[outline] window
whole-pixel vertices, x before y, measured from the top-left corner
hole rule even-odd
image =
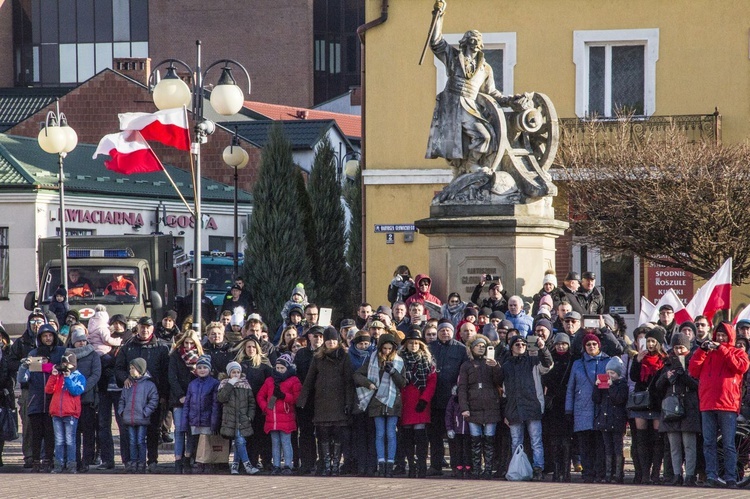
[[[513,95],[513,74],[516,61],[516,33],[483,33],[483,39],[485,60],[493,69],[496,89],[506,95]],[[444,65],[434,56],[434,63],[437,69],[437,94],[443,90],[447,81]],[[458,43],[464,34],[445,34],[444,39],[451,45],[458,48]]]
[[[8,231],[8,227],[0,227],[0,299],[8,299],[9,287],[9,252]]]
[[[654,29],[634,30],[574,31],[574,62],[576,66],[576,114],[580,117],[596,115],[606,117],[615,116],[619,110],[647,116],[655,112],[655,72],[658,53],[659,29]]]

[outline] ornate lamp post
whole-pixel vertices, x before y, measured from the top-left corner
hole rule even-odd
[[[60,235],[61,269],[60,283],[67,287],[67,263],[64,191],[64,157],[76,147],[78,140],[77,134],[68,124],[66,116],[59,111],[59,99],[56,99],[56,110],[48,112],[45,122],[38,135],[38,142],[41,149],[48,153],[58,155],[59,175]]]
[[[226,164],[234,169],[234,234],[233,241],[234,245],[233,262],[233,279],[237,279],[239,275],[238,268],[238,256],[239,252],[238,241],[238,170],[243,168],[248,164],[249,156],[247,152],[240,147],[239,137],[237,131],[237,127],[235,127],[235,133],[231,145],[226,147],[223,152],[223,159]]]
[[[167,59],[154,66],[150,79],[154,79],[157,69],[168,63],[166,76],[153,87],[153,100],[159,110],[177,108],[190,105],[195,122],[194,137],[191,147],[195,167],[193,180],[195,225],[194,239],[193,288],[193,329],[200,334],[202,294],[201,255],[202,221],[201,210],[201,162],[200,145],[207,142],[207,137],[215,131],[215,124],[203,117],[204,101],[204,79],[210,70],[220,64],[224,65],[218,83],[211,92],[210,102],[215,111],[224,116],[230,116],[239,112],[244,102],[244,95],[232,76],[232,65],[240,68],[245,74],[248,84],[248,95],[250,91],[250,76],[243,65],[231,59],[222,59],[211,64],[204,72],[201,67],[201,41],[196,40],[196,59],[195,70],[185,63],[177,59]],[[175,64],[185,68],[192,76],[192,88],[179,78]]]

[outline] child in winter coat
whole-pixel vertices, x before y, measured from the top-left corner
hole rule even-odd
[[[601,432],[604,441],[605,453],[605,479],[608,484],[614,481],[618,483],[623,483],[624,458],[623,453],[623,440],[627,418],[627,411],[626,407],[629,389],[625,373],[625,367],[620,357],[612,357],[606,365],[606,372],[609,378],[608,383],[597,378],[595,383],[598,389],[593,390],[592,397],[594,404],[594,429]]]
[[[67,289],[61,284],[56,290],[53,299],[50,303],[49,307],[49,311],[55,314],[59,324],[64,324],[65,322],[66,315],[70,308],[67,297]]]
[[[228,362],[226,370],[229,377],[221,381],[219,385],[217,399],[222,405],[222,420],[220,434],[226,438],[233,439],[235,448],[234,458],[230,465],[231,475],[239,474],[239,467],[241,462],[247,474],[256,474],[259,470],[252,466],[248,456],[246,441],[253,433],[252,422],[254,418],[256,406],[254,394],[251,387],[242,371],[240,364],[236,362]]]
[[[290,299],[285,304],[281,312],[282,321],[286,321],[289,316],[290,311],[292,306],[296,304],[300,306],[304,309],[308,304],[307,298],[303,283],[298,283],[294,288]]]
[[[129,365],[129,376],[125,383],[118,406],[118,412],[124,424],[127,428],[127,436],[129,440],[130,460],[126,466],[126,473],[146,473],[146,458],[147,454],[146,439],[147,429],[150,423],[150,417],[157,408],[159,403],[159,397],[157,388],[147,370],[147,363],[145,359],[139,357],[132,360]]]
[[[113,347],[119,347],[122,343],[122,338],[113,336],[110,327],[110,317],[104,305],[97,305],[93,317],[89,320],[88,327],[89,332],[88,337],[89,344],[93,346],[98,355],[102,356],[109,353]]]
[[[77,369],[77,361],[75,353],[69,352],[64,355],[59,365],[54,366],[45,386],[45,393],[52,395],[49,410],[53,423],[55,442],[55,448],[54,455],[55,461],[53,473],[62,473],[66,467],[69,473],[76,473],[76,439],[78,420],[81,413],[81,396],[86,386],[86,379]]]
[[[258,404],[266,417],[264,432],[271,434],[272,446],[273,475],[292,475],[293,455],[291,440],[291,434],[297,429],[295,405],[303,386],[296,375],[296,368],[290,355],[284,354],[277,359],[273,375],[266,379],[258,394]],[[280,468],[282,449],[285,463],[284,469]]]
[[[185,451],[184,473],[192,473],[192,458],[197,450],[200,435],[211,435],[218,432],[221,412],[217,396],[219,384],[218,380],[210,376],[212,364],[210,355],[201,355],[196,363],[195,372],[196,377],[188,386],[182,413],[182,428],[189,428],[191,434],[190,443]],[[199,464],[199,471],[203,471],[203,466]]]
[[[445,415],[445,424],[449,440],[452,445],[449,445],[450,455],[450,462],[453,468],[455,477],[460,478],[469,478],[471,475],[472,459],[471,454],[471,441],[468,424],[465,420],[460,410],[457,392],[457,385],[454,385],[451,392],[452,394],[447,404]]]

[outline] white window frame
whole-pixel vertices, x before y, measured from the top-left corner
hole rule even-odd
[[[576,67],[576,99],[575,110],[578,117],[585,118],[589,111],[589,46],[644,45],[644,116],[651,116],[655,111],[656,63],[659,57],[659,27],[651,29],[613,30],[590,30],[574,31],[573,52],[573,61]],[[605,51],[605,109],[611,109],[611,49]]]
[[[513,95],[514,69],[516,64],[517,50],[516,32],[498,32],[494,33],[483,33],[483,39],[484,49],[489,50],[503,49],[503,88],[502,93],[505,95]],[[447,77],[443,63],[437,57],[433,57],[433,61],[436,68],[436,94],[442,92],[447,82]],[[460,34],[444,34],[443,37],[448,44],[456,48],[464,33]]]

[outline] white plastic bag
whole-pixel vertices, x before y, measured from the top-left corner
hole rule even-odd
[[[519,445],[516,449],[510,462],[506,475],[506,479],[510,481],[527,481],[531,479],[533,474],[533,469],[523,449],[523,445]]]

